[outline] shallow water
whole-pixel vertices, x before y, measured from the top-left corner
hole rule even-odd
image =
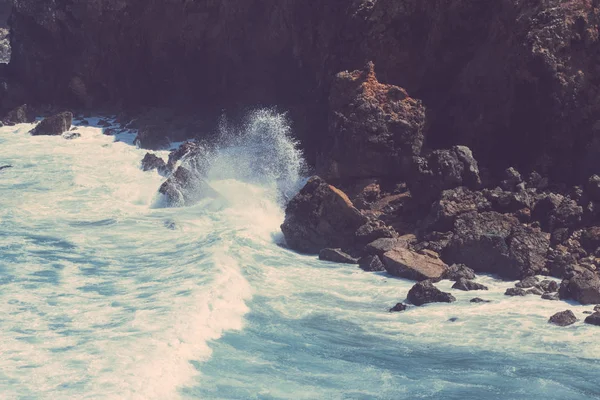
[[[213,160],[208,180],[223,198],[184,208],[160,208],[156,192],[164,178],[140,171],[139,164],[145,152],[132,146],[133,135],[124,133],[114,138],[93,127],[77,128],[83,137],[71,141],[58,137],[32,137],[27,134],[32,125],[0,128],[0,165],[14,165],[0,172],[0,399],[551,399],[600,399],[600,330],[581,323],[590,307],[542,300],[538,297],[512,298],[502,295],[509,284],[484,275],[479,281],[491,287],[489,292],[461,292],[450,289],[450,281],[438,284],[458,297],[457,303],[424,306],[401,313],[388,313],[387,308],[404,299],[412,283],[377,273],[364,273],[355,266],[326,263],[282,249],[279,226],[284,218],[280,200],[301,183],[301,166],[282,119],[269,113],[257,115],[234,142],[222,144]],[[549,315],[570,308],[582,320],[566,329],[547,324]],[[477,296],[492,300],[490,304],[471,304],[468,300]]]

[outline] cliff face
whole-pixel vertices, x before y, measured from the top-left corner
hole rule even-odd
[[[483,165],[497,169],[510,165],[547,171],[565,180],[600,170],[599,160],[592,155],[600,151],[600,81],[598,31],[600,23],[598,0],[499,0],[491,3],[472,0],[350,0],[235,0],[15,0],[10,22],[13,53],[9,72],[34,101],[75,106],[101,107],[108,104],[130,106],[185,104],[205,111],[269,105],[289,109],[297,131],[310,155],[329,152],[331,134],[327,134],[330,88],[337,72],[362,68],[368,60],[374,62],[380,82],[401,86],[413,97],[421,99],[427,111],[425,145],[433,148],[462,143],[471,147]]]

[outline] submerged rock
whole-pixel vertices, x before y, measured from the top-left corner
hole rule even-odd
[[[505,291],[505,295],[510,296],[526,296],[528,293],[524,289],[520,288],[509,288]]]
[[[383,262],[386,269],[391,275],[408,279],[420,281],[429,279],[434,280],[440,280],[448,266],[441,260],[425,255],[419,254],[408,249],[397,248],[387,252],[383,256]]]
[[[469,301],[472,303],[489,303],[492,301],[488,300],[485,300],[481,298],[474,298]]]
[[[477,283],[473,281],[462,278],[461,278],[451,287],[454,289],[463,290],[461,291],[483,290],[488,290],[488,287],[484,285]]]
[[[438,302],[442,302],[449,303],[457,301],[450,293],[443,292],[433,285],[431,281],[427,280],[425,281],[419,282],[412,287],[409,292],[407,298],[411,303],[417,306],[420,306],[424,304]]]
[[[35,128],[30,131],[30,135],[60,135],[69,130],[71,126],[73,115],[71,112],[66,111],[46,118],[41,121]]]
[[[281,228],[289,247],[300,252],[311,253],[317,253],[324,248],[344,248],[352,247],[355,243],[355,232],[369,220],[357,210],[347,196],[340,190],[326,183],[322,178],[316,176],[309,179],[304,187],[288,204],[286,208],[286,216]]]
[[[67,132],[62,135],[63,138],[68,140],[72,140],[81,137],[81,133],[77,132]]]
[[[397,303],[395,306],[389,309],[389,312],[399,312],[404,311],[408,308],[407,305],[406,305],[402,303]]]
[[[574,324],[577,320],[577,319],[574,313],[570,310],[566,310],[566,311],[559,312],[555,314],[550,317],[549,322],[550,323],[560,326],[566,326]]]
[[[324,248],[319,253],[319,259],[321,260],[335,262],[337,263],[356,264],[358,263],[358,259],[352,257],[340,249]]]

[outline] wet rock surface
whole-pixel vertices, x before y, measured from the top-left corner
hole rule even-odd
[[[281,227],[289,247],[302,252],[317,253],[324,248],[346,248],[354,246],[356,231],[369,220],[357,210],[347,196],[338,189],[328,184],[322,179],[318,177],[312,177],[304,187],[287,205],[285,220]]]
[[[46,135],[53,136],[60,135],[68,131],[71,127],[73,117],[72,113],[67,111],[43,119],[34,129],[30,131],[30,134],[35,136],[40,135]]]
[[[464,278],[460,278],[452,287],[454,289],[465,291],[480,290],[488,290],[488,287],[484,285],[475,282]]]
[[[559,312],[550,317],[549,322],[550,323],[560,326],[568,326],[573,324],[578,321],[574,313],[570,310],[566,310],[566,311]]]
[[[450,293],[443,292],[433,285],[431,281],[428,280],[419,282],[412,287],[408,293],[407,298],[413,305],[420,306],[424,304],[437,302],[448,303],[455,302],[456,300]]]

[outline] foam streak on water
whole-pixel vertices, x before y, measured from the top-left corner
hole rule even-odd
[[[208,160],[207,179],[222,198],[179,209],[157,209],[156,191],[164,178],[138,169],[144,152],[130,145],[133,137],[123,134],[118,143],[95,128],[78,128],[83,137],[70,142],[60,137],[30,137],[27,125],[0,128],[0,165],[13,164],[0,173],[0,399],[581,399],[599,398],[600,351],[599,328],[578,323],[564,329],[546,323],[551,314],[570,307],[582,321],[590,307],[542,300],[538,297],[510,298],[502,294],[510,284],[485,276],[478,280],[491,287],[489,292],[463,292],[451,290],[449,281],[438,284],[458,297],[458,303],[431,305],[391,315],[386,309],[404,299],[412,283],[381,274],[365,273],[354,266],[332,264],[292,253],[278,246],[283,215],[281,202],[302,184],[303,164],[284,118],[269,111],[256,112],[241,129],[227,128]],[[476,306],[467,300],[478,295],[493,302]]]

